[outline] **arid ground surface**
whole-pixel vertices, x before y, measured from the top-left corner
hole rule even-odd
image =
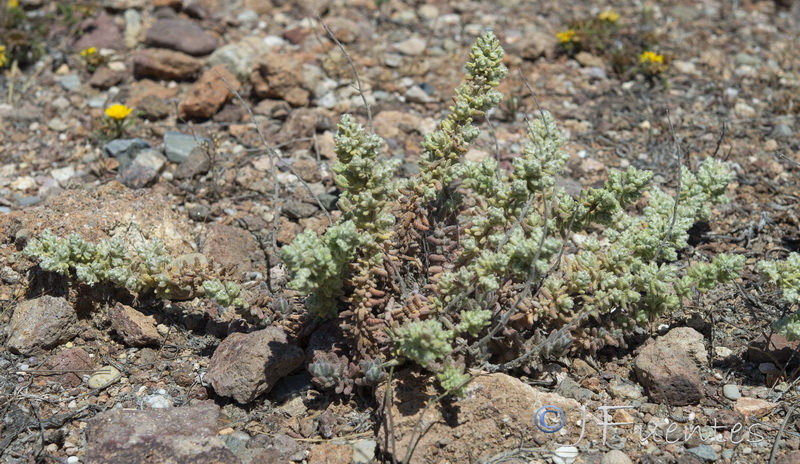
[[[2,16],[0,43],[8,56],[0,70],[0,411],[0,462],[341,463],[391,462],[448,463],[487,462],[573,462],[553,454],[558,447],[577,443],[577,463],[800,463],[799,345],[771,335],[771,323],[791,308],[754,272],[757,261],[783,258],[800,247],[800,140],[797,135],[800,106],[800,4],[796,1],[691,1],[635,2],[526,1],[220,0],[111,0],[68,2],[21,1]],[[572,191],[603,184],[609,170],[632,166],[655,171],[655,183],[674,193],[678,165],[693,167],[710,155],[731,162],[736,175],[728,191],[731,203],[714,208],[711,220],[693,227],[691,245],[680,257],[690,263],[726,252],[747,256],[743,277],[685,304],[684,310],[654,322],[649,333],[592,357],[546,361],[536,371],[477,375],[464,398],[426,404],[437,393],[426,374],[409,367],[396,373],[391,407],[384,405],[386,386],[359,388],[346,397],[313,385],[305,367],[316,353],[344,343],[336,321],[321,324],[306,316],[300,297],[284,290],[289,278],[276,251],[305,229],[323,231],[328,223],[321,205],[336,219],[333,136],[343,112],[368,121],[349,60],[329,36],[341,41],[360,77],[377,133],[386,140],[385,156],[403,160],[398,175],[416,174],[422,136],[433,131],[447,109],[475,38],[486,30],[494,30],[506,52],[509,75],[499,88],[507,98],[490,116],[468,158],[498,157],[505,169],[526,143],[525,120],[536,115],[536,103],[552,112],[569,138],[567,169],[559,181]],[[228,268],[252,299],[246,315],[201,299],[169,302],[102,287],[90,288],[41,270],[21,249],[47,228],[62,237],[76,231],[91,242],[115,236],[135,241],[158,236],[172,254],[201,253]],[[622,40],[570,55],[555,34],[613,8]],[[106,108],[118,103],[134,108],[121,137],[113,142],[102,124]],[[533,422],[537,410],[551,404],[565,412],[565,427],[547,434]],[[645,76],[638,67],[644,46],[664,56],[666,67],[656,76]],[[279,151],[276,167],[252,123],[254,114],[266,142]],[[217,348],[224,339],[230,348],[221,355]]]

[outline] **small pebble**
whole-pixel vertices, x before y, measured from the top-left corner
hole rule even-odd
[[[728,384],[723,387],[723,395],[728,399],[734,401],[742,397],[737,385],[732,384]]]
[[[89,388],[96,389],[105,387],[114,381],[120,374],[119,370],[112,366],[108,365],[100,368],[97,373],[90,377],[88,383]]]

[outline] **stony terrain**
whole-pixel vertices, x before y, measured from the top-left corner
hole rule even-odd
[[[344,463],[393,462],[448,463],[484,462],[669,463],[800,463],[800,345],[771,334],[770,325],[785,308],[774,289],[764,287],[753,269],[759,260],[781,258],[800,247],[799,199],[800,1],[723,0],[643,2],[520,1],[222,0],[110,0],[65,3],[19,0],[41,55],[28,64],[9,61],[0,69],[0,410],[0,462]],[[343,339],[336,321],[320,324],[307,317],[297,296],[284,291],[288,277],[276,251],[305,229],[324,230],[328,223],[323,206],[336,218],[333,137],[341,113],[367,118],[348,57],[359,71],[377,134],[386,139],[386,155],[401,158],[403,175],[416,172],[421,136],[435,129],[462,75],[470,44],[485,29],[495,30],[505,49],[509,76],[499,89],[507,96],[467,158],[498,156],[506,168],[525,142],[525,120],[537,106],[522,77],[570,136],[568,172],[560,182],[574,190],[604,181],[608,169],[633,166],[656,171],[656,183],[675,189],[679,150],[687,166],[713,154],[734,164],[736,177],[728,193],[732,203],[715,209],[711,222],[696,225],[687,261],[728,251],[748,257],[743,277],[654,324],[649,335],[589,358],[546,363],[539,372],[476,374],[465,398],[430,402],[437,390],[417,369],[400,370],[391,384],[340,395],[315,387],[305,368],[316,353],[335,350]],[[158,236],[172,255],[205,256],[230,269],[254,301],[245,315],[204,300],[168,301],[149,299],[111,288],[70,285],[66,279],[42,271],[20,251],[46,228],[63,237],[76,231],[89,241],[118,236],[133,244]],[[587,52],[568,57],[555,38],[571,21],[594,17],[609,6],[620,14],[620,25],[651,35],[670,62],[661,79],[650,80],[634,72],[617,73],[607,58]],[[134,108],[125,136],[112,141],[103,132],[104,110],[116,102]],[[535,425],[534,416],[547,404],[565,411],[565,427],[551,435]],[[102,62],[94,70],[80,52],[94,46]],[[281,156],[273,163],[252,121]],[[574,444],[580,453],[573,462],[559,447]],[[331,33],[344,45],[347,57],[330,37]]]

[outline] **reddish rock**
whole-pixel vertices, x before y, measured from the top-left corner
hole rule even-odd
[[[18,305],[15,310],[8,327],[9,337],[7,341],[8,348],[13,354],[30,355],[37,354],[73,339],[80,331],[77,314],[73,306],[64,298],[46,295],[39,298],[25,301]]]
[[[778,364],[780,364],[788,361],[794,351],[800,349],[800,341],[789,342],[783,335],[774,332],[769,339],[769,344],[767,345],[763,336],[759,336],[756,340],[750,343],[748,347],[748,359],[753,362],[760,363],[768,362]]]
[[[91,370],[94,366],[94,361],[84,349],[80,348],[72,348],[60,352],[50,358],[48,358],[43,366],[44,369],[55,371],[86,371]],[[81,385],[83,372],[65,372],[60,374],[52,374],[56,380],[65,388],[73,388]]]
[[[310,464],[350,464],[353,460],[353,449],[350,445],[330,443],[325,443],[312,446],[309,450],[309,454],[306,461]]]
[[[250,271],[266,272],[266,262],[263,251],[251,233],[240,228],[227,225],[216,224],[210,226],[203,249],[203,254],[213,258],[215,262],[223,266],[236,269],[239,274]]]
[[[232,333],[218,346],[211,359],[204,381],[210,383],[218,395],[232,397],[237,402],[244,404],[251,402],[260,395],[269,392],[278,381],[302,365],[304,360],[303,351],[298,347],[287,342],[286,334],[276,326],[247,334],[241,333]]]
[[[199,26],[193,22],[188,20],[176,18],[158,20],[146,33],[145,42],[148,46],[161,47],[179,51],[190,55],[197,56],[207,55],[214,51],[218,46],[218,42],[217,38],[205,31]]]
[[[168,101],[174,98],[177,94],[177,88],[169,88],[149,79],[144,79],[140,81],[135,81],[130,84],[130,93],[131,97],[128,100],[127,105],[132,108],[141,109],[140,107],[147,98],[154,97],[158,99],[169,106],[169,111],[174,111],[174,105],[168,103]]]
[[[298,176],[305,181],[311,183],[321,182],[322,178],[322,174],[318,162],[314,160],[306,159],[302,159],[294,162],[293,167]]]
[[[105,90],[120,83],[125,78],[126,74],[122,72],[117,72],[105,67],[99,67],[94,73],[88,83],[93,87]]]
[[[296,107],[308,105],[310,92],[303,87],[302,63],[288,54],[267,54],[258,59],[256,70],[251,75],[251,81],[256,95],[261,98],[276,98],[283,99],[291,105]]]
[[[179,105],[179,114],[184,118],[194,118],[209,119],[220,110],[225,103],[235,96],[228,86],[232,87],[237,92],[241,87],[237,78],[230,73],[223,65],[218,65],[206,71],[197,82],[193,84]]]
[[[156,328],[156,322],[154,317],[145,315],[131,307],[117,303],[109,312],[109,316],[112,328],[122,339],[125,344],[129,346],[140,346],[155,345],[160,342],[161,337]]]
[[[124,463],[165,462],[176,464],[211,463],[220,464],[232,464],[240,462],[217,436],[217,425],[220,408],[211,402],[204,402],[196,405],[174,408],[141,411],[114,409],[101,413],[89,420],[86,432],[87,442],[85,462]]]
[[[643,347],[634,362],[634,369],[640,382],[647,392],[652,401],[673,406],[681,406],[698,404],[705,394],[699,369],[695,361],[685,350],[681,349],[674,339],[669,339],[664,336]]]
[[[199,72],[203,65],[203,61],[181,52],[163,49],[145,49],[135,53],[134,58],[134,75],[137,79],[148,78],[152,78],[162,80],[185,80],[193,78]]]
[[[113,17],[102,10],[96,18],[92,18],[85,20],[81,26],[82,34],[73,45],[77,52],[91,47],[115,49],[119,50],[124,49],[124,43],[121,31],[117,26]]]
[[[760,418],[771,412],[778,404],[761,399],[745,397],[740,397],[734,405],[734,410],[746,418],[754,417],[756,418]]]

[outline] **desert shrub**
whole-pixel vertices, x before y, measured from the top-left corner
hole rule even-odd
[[[760,261],[757,265],[757,269],[767,283],[779,287],[782,291],[783,299],[791,305],[797,305],[800,301],[800,253],[792,252],[785,261]],[[790,341],[800,340],[800,311],[795,311],[775,323],[779,333],[783,335]]]
[[[680,193],[675,197],[650,184],[653,173],[630,167],[624,171],[611,171],[603,188],[590,188],[573,197],[555,183],[569,156],[562,150],[565,141],[551,113],[543,111],[527,125],[529,141],[508,172],[499,169],[494,158],[475,163],[461,158],[479,134],[476,122],[503,99],[496,88],[508,71],[502,63],[504,53],[493,33],[486,33],[472,46],[465,82],[456,89],[453,105],[437,131],[423,137],[419,176],[391,181],[396,164],[380,160],[381,140],[347,115],[342,117],[336,137],[336,182],[341,190],[341,218],[320,237],[307,230],[281,252],[292,277],[291,287],[305,295],[307,310],[320,319],[339,318],[353,339],[353,362],[337,360],[315,367],[325,377],[317,384],[338,385],[339,392],[352,388],[357,359],[383,359],[388,365],[411,360],[436,374],[444,391],[463,392],[465,365],[492,370],[533,367],[543,357],[556,357],[578,352],[595,352],[606,345],[624,345],[625,336],[681,306],[681,297],[690,297],[737,277],[745,260],[739,255],[719,255],[710,262],[681,266],[678,253],[687,246],[689,228],[698,220],[708,219],[712,205],[726,203],[725,189],[732,176],[726,163],[706,158],[694,173],[682,167]]]

